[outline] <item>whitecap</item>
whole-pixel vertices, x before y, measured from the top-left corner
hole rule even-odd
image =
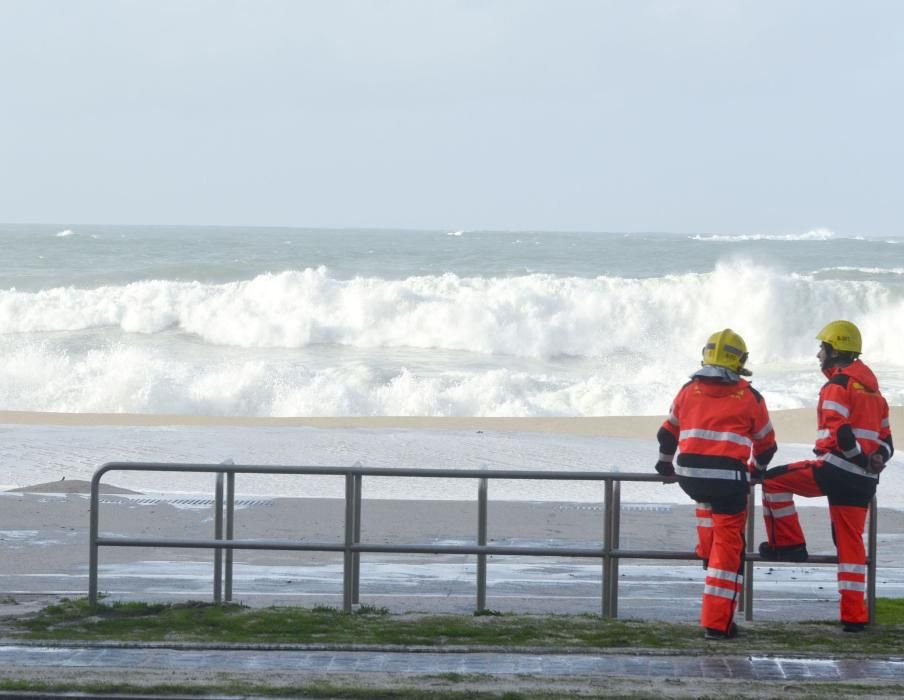
[[[847,266],[836,266],[832,267],[821,268],[810,273],[814,275],[836,272],[854,272],[869,275],[904,275],[904,268],[898,267],[891,268],[869,267]]]
[[[826,241],[836,239],[836,234],[828,229],[818,228],[802,234],[772,234],[714,235],[699,235],[690,236],[690,240],[704,241],[727,242],[764,241]],[[859,236],[853,236],[853,240],[864,240]]]

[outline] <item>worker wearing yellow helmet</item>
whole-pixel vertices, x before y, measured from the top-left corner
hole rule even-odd
[[[728,328],[711,334],[702,350],[702,367],[694,372],[672,402],[669,415],[657,434],[660,455],[654,469],[665,477],[677,477],[679,485],[697,504],[697,553],[704,561],[706,576],[700,619],[706,640],[730,639],[738,634],[733,619],[739,593],[743,589],[744,535],[749,487],[749,464],[758,471],[764,470],[776,451],[775,437],[764,398],[742,377],[752,374],[745,366],[748,356],[746,343],[738,333]]]
[[[760,554],[766,560],[804,562],[808,556],[804,536],[793,501],[793,493],[807,497],[827,496],[838,557],[838,583],[840,595],[840,617],[844,631],[861,632],[869,620],[865,601],[866,579],[866,556],[862,538],[868,506],[876,490],[880,473],[894,452],[887,403],[880,391],[877,379],[871,369],[859,359],[862,351],[861,333],[855,324],[846,320],[836,320],[827,324],[816,336],[820,343],[817,357],[827,381],[820,390],[817,408],[817,437],[814,449],[817,458],[775,467],[766,472],[763,487],[763,509],[768,540],[760,544]]]
[[[725,329],[710,335],[703,349],[703,359],[701,364],[704,366],[721,367],[741,376],[752,376],[751,372],[744,366],[748,358],[748,353],[745,342],[742,337],[730,329]]]

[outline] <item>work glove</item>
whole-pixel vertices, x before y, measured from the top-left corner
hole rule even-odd
[[[755,459],[750,459],[748,463],[748,472],[753,480],[762,480],[765,478],[766,466],[760,466]]]
[[[886,465],[885,459],[882,453],[877,451],[870,455],[866,469],[871,473],[876,474],[880,474],[884,469]]]
[[[657,473],[664,476],[674,476],[675,474],[674,468],[672,462],[663,461],[659,460],[661,461],[657,461],[654,468]]]
[[[862,451],[850,460],[866,471],[870,471],[870,457]]]

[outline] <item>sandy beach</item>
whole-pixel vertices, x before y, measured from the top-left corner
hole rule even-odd
[[[0,424],[21,425],[82,426],[182,426],[231,427],[272,427],[355,428],[400,428],[416,430],[483,430],[499,432],[532,432],[587,436],[653,438],[665,416],[536,417],[417,417],[395,416],[347,417],[250,417],[84,413],[65,413],[0,411]],[[779,441],[805,443],[812,440],[815,429],[815,408],[771,411],[772,419]],[[891,426],[904,425],[904,407],[891,407]]]

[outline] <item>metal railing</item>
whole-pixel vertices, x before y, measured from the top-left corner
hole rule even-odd
[[[98,468],[91,481],[89,576],[89,601],[95,605],[98,597],[98,560],[100,547],[157,547],[214,549],[213,596],[215,602],[232,601],[233,550],[278,550],[334,552],[343,554],[343,609],[348,613],[359,600],[360,553],[427,554],[473,554],[477,556],[476,607],[478,611],[486,610],[486,556],[493,555],[596,558],[601,560],[602,574],[601,612],[603,617],[618,617],[618,568],[620,559],[679,560],[700,560],[696,553],[667,550],[636,550],[619,548],[621,482],[664,482],[663,478],[655,474],[607,472],[390,468],[374,467],[282,466],[121,462],[110,462]],[[476,545],[407,544],[377,544],[361,542],[362,479],[366,477],[478,479],[478,516]],[[593,548],[487,545],[488,481],[497,479],[603,482],[602,546]],[[102,477],[112,471],[142,471],[216,474],[214,539],[194,539],[100,536],[99,531],[100,485]],[[235,478],[237,474],[342,476],[345,481],[344,508],[344,541],[340,543],[309,542],[296,540],[234,539]],[[763,558],[751,549],[754,538],[755,514],[754,488],[750,490],[748,510],[744,586],[738,609],[751,621],[753,613],[753,566]],[[871,502],[868,532],[867,593],[870,621],[875,617],[877,510],[875,497]],[[826,555],[811,555],[806,564],[836,564],[838,557]]]

